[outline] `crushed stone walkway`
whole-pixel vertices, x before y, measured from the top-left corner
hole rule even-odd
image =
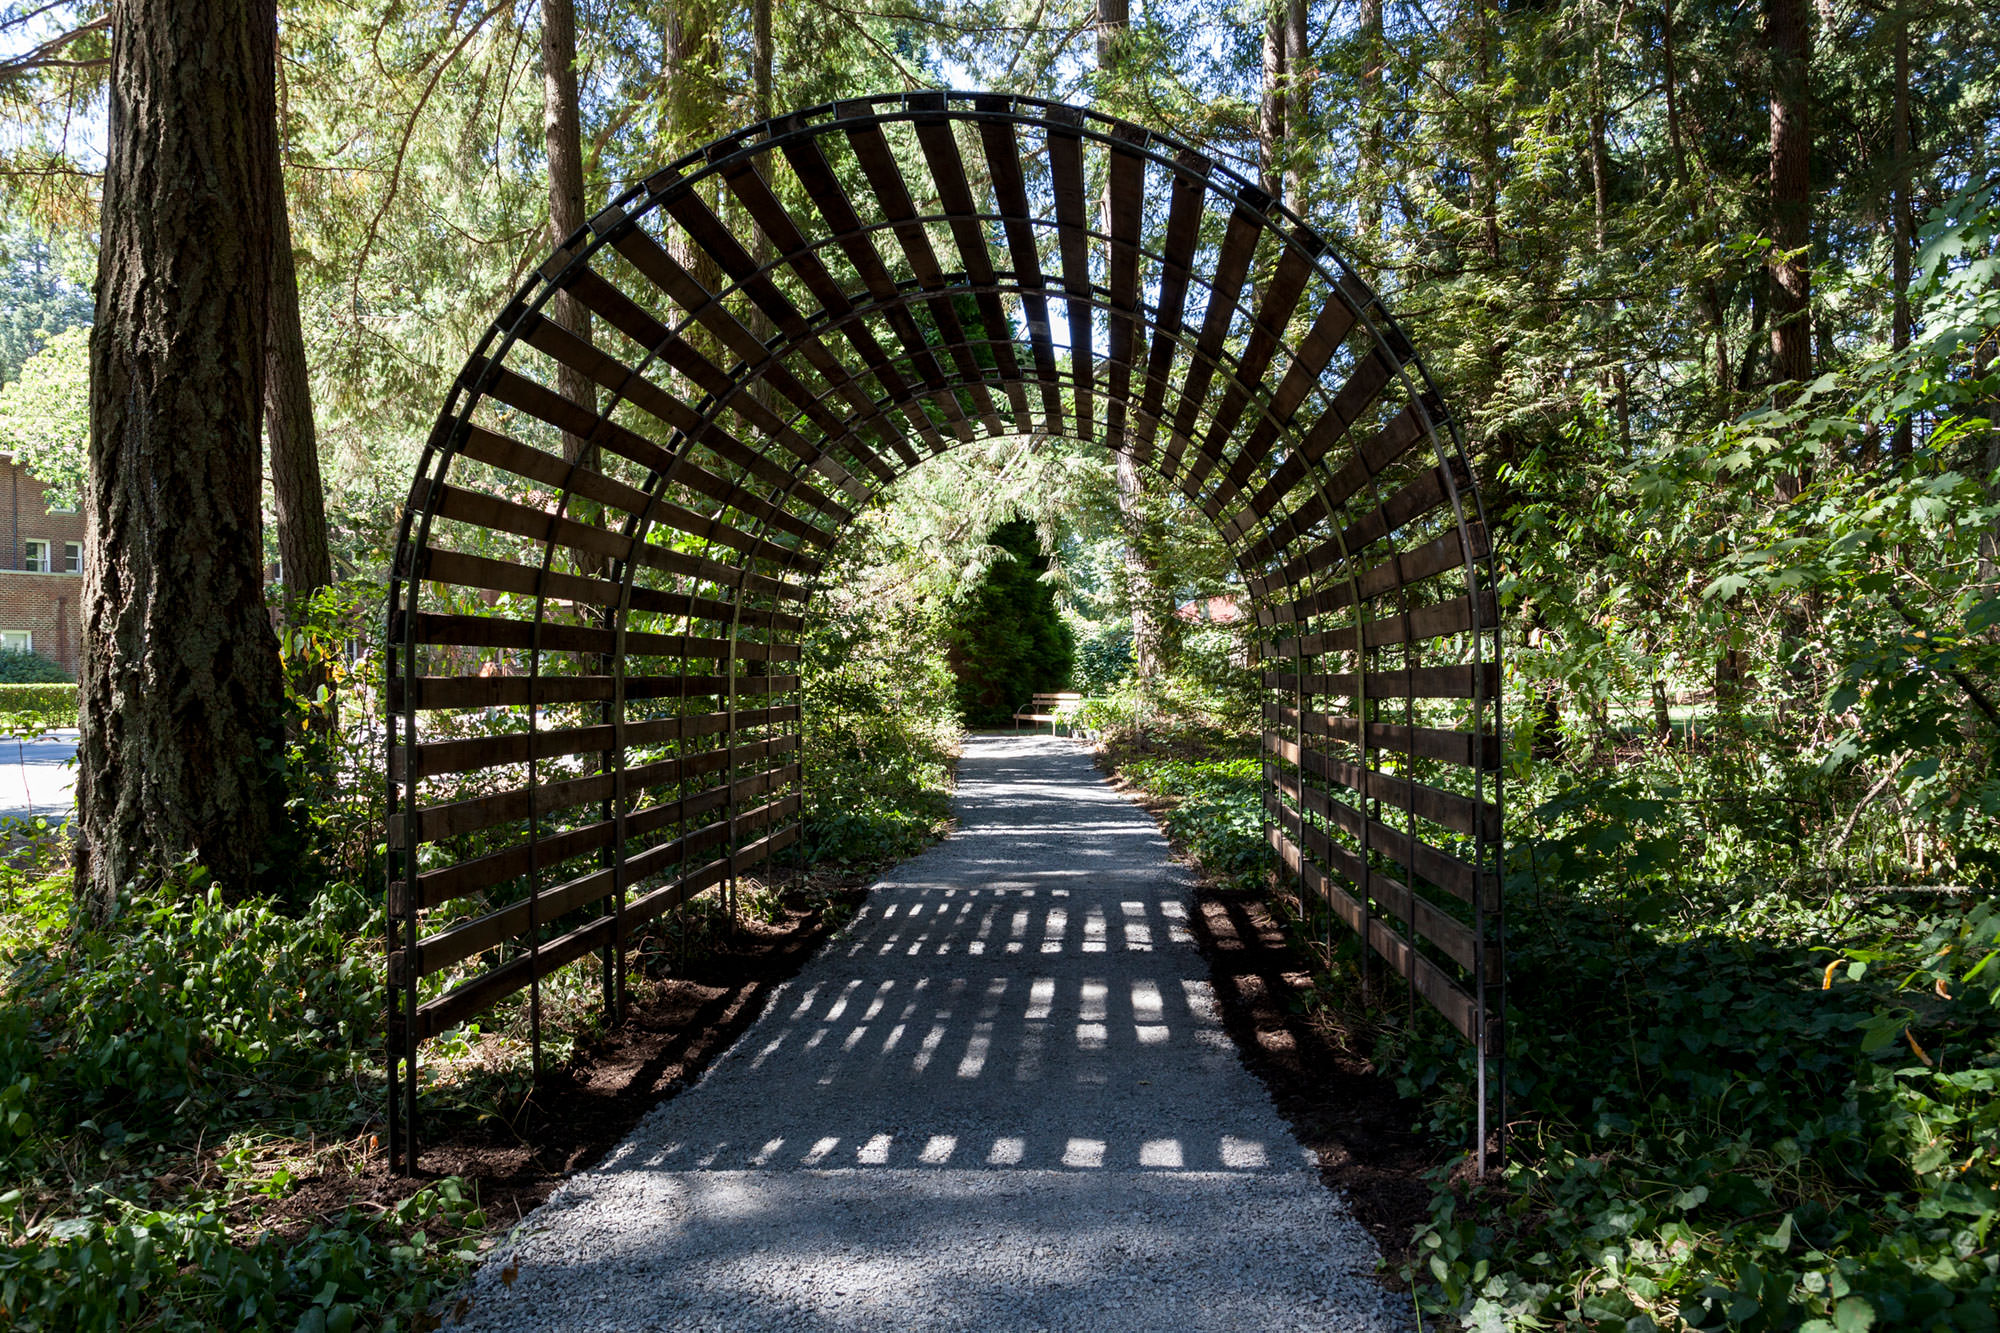
[[[1051,737],[969,737],[959,771],[956,833],[884,877],[862,908],[697,1085],[658,1107],[602,1164],[569,1180],[474,1277],[467,1327],[480,1330],[1076,1330],[1367,1330],[1404,1328],[1408,1302],[1376,1284],[1377,1249],[1280,1118],[1228,1039],[1186,920],[1190,883],[1150,818],[1107,787],[1079,747]]]

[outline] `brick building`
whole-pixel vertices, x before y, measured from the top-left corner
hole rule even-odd
[[[0,452],[0,650],[33,650],[58,663],[74,676],[80,663],[81,635],[80,628],[81,572],[84,517],[77,510],[50,507],[42,483],[24,470],[12,457]]]

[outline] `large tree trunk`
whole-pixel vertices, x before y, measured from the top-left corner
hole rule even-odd
[[[544,77],[544,128],[548,162],[551,244],[560,246],[586,222],[576,59],[573,0],[542,0],[541,52]],[[590,335],[590,315],[581,302],[564,290],[555,296],[549,307],[556,323],[588,342]],[[595,412],[595,383],[582,371],[565,364],[557,366],[557,386],[563,396]],[[564,433],[564,457],[594,469],[597,465],[594,448],[582,437]]]
[[[1769,104],[1770,222],[1773,252],[1768,264],[1770,274],[1772,375],[1779,381],[1804,381],[1812,375],[1809,248],[1812,213],[1810,170],[1811,144],[1808,79],[1812,20],[1808,0],[1766,0],[1765,42],[1771,68]]]
[[[1130,0],[1097,0],[1095,32],[1096,52],[1099,70],[1109,69],[1114,59],[1115,47],[1129,25]]]
[[[1361,229],[1367,243],[1376,242],[1382,219],[1384,190],[1384,154],[1383,77],[1385,61],[1382,0],[1361,0],[1359,24],[1363,40],[1364,62],[1360,83],[1363,106],[1363,127],[1359,151],[1360,165],[1360,215]]]
[[[1261,180],[1262,188],[1276,199],[1283,196],[1283,179],[1279,163],[1283,155],[1286,134],[1285,115],[1285,0],[1267,0],[1263,44],[1259,130]]]
[[[192,854],[226,892],[247,891],[272,872],[283,822],[282,675],[262,587],[261,438],[275,159],[274,0],[113,0],[109,124],[92,363],[79,811],[87,869],[78,886],[101,913],[128,881]]]
[[[1608,143],[1608,99],[1603,72],[1604,39],[1593,31],[1591,45],[1591,75],[1588,132],[1593,190],[1594,248],[1600,255],[1608,249],[1610,179],[1612,175]],[[1622,456],[1629,456],[1631,447],[1628,387],[1623,348],[1613,345],[1607,376]],[[1607,335],[1614,335],[1617,306],[1615,299],[1607,298],[1602,311]]]
[[[297,614],[303,603],[332,580],[323,480],[318,452],[281,158],[275,151],[275,135],[271,196],[271,279],[265,343],[264,409],[281,569],[288,616]]]
[[[1682,135],[1679,101],[1674,19],[1675,0],[1665,0],[1662,13],[1662,46],[1665,107],[1668,136],[1675,184],[1684,184],[1686,177],[1686,154]]]
[[[758,121],[768,120],[775,114],[774,87],[775,42],[772,27],[771,0],[752,0],[752,69],[753,115]],[[752,304],[749,308],[748,328],[760,343],[768,344],[775,333],[775,323],[762,306]],[[752,383],[751,392],[755,399],[767,407],[781,410],[778,396],[766,379],[760,376]],[[753,254],[759,265],[768,264],[775,256],[775,247],[759,227],[756,231]]]
[[[1284,120],[1291,151],[1287,153],[1283,178],[1285,202],[1303,215],[1304,176],[1301,168],[1306,158],[1299,141],[1307,131],[1309,95],[1305,74],[1309,57],[1307,0],[1284,0]]]
[[[1484,244],[1496,276],[1500,273],[1501,241],[1498,200],[1501,170],[1498,132],[1491,105],[1484,102],[1479,114],[1480,160],[1475,182],[1476,200],[1481,213]],[[1489,12],[1486,0],[1475,0],[1473,10],[1478,78],[1482,87],[1489,85],[1494,77],[1492,48],[1499,20],[1497,10]],[[1497,371],[1501,351],[1496,345],[1493,354]]]
[[[774,48],[771,21],[771,0],[752,0],[752,81],[755,119],[762,121],[774,116],[773,93]]]
[[[1912,222],[1911,178],[1913,167],[1913,152],[1909,108],[1909,39],[1907,19],[1900,19],[1896,28],[1894,57],[1893,126],[1893,149],[1895,160],[1890,204],[1891,216],[1890,237],[1894,294],[1892,325],[1892,347],[1899,352],[1909,347],[1912,329],[1909,289],[1911,276]],[[1899,463],[1909,458],[1912,444],[1911,426],[1907,414],[1897,425],[1892,440],[1892,455]]]
[[[717,88],[717,71],[720,59],[715,28],[715,13],[701,0],[669,0],[663,24],[663,85],[666,96],[666,156],[674,156],[707,142],[720,128],[721,110]],[[679,228],[673,228],[667,241],[670,253],[704,289],[714,292],[723,284],[718,262]],[[690,343],[707,354],[720,354],[712,335],[696,327],[687,334]],[[748,218],[730,219],[730,202],[718,203],[711,187],[701,187],[710,204],[728,220],[748,227]],[[769,262],[775,253],[758,228],[757,254],[761,262]],[[690,384],[690,392],[699,397],[701,391]]]

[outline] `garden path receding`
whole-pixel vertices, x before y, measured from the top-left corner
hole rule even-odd
[[[1159,477],[1180,521],[1211,523],[1231,551],[1260,627],[1267,821],[1283,892],[1340,917],[1388,964],[1407,1003],[1438,1010],[1479,1053],[1482,1165],[1502,1034],[1499,637],[1492,553],[1470,465],[1444,404],[1381,299],[1317,232],[1253,184],[1187,144],[1075,107],[1004,95],[928,92],[840,101],[754,126],[676,161],[624,192],[537,268],[485,335],[454,386],[416,472],[388,593],[391,1160],[415,1161],[419,1046],[513,995],[579,958],[602,957],[607,1006],[621,1005],[627,945],[640,925],[796,843],[811,773],[800,766],[800,636],[828,556],[859,512],[923,459],[980,438],[1064,436],[1124,454]]]
[[[695,1087],[664,1104],[598,1166],[573,1178],[523,1224],[519,1242],[486,1262],[470,1294],[469,1329],[995,1329],[1401,1329],[1405,1300],[1376,1283],[1376,1246],[1288,1128],[1224,1031],[1205,962],[1187,929],[1191,883],[1149,817],[1111,791],[1071,741],[1036,737],[971,737],[961,764],[955,833],[877,883],[857,918],[772,999],[761,1018]]]

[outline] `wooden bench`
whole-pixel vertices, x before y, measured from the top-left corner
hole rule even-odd
[[[1052,736],[1058,726],[1069,727],[1076,712],[1085,701],[1085,695],[1073,692],[1034,693],[1028,703],[1021,706],[1012,716],[1017,732],[1022,721],[1039,725],[1045,722],[1050,724]]]

